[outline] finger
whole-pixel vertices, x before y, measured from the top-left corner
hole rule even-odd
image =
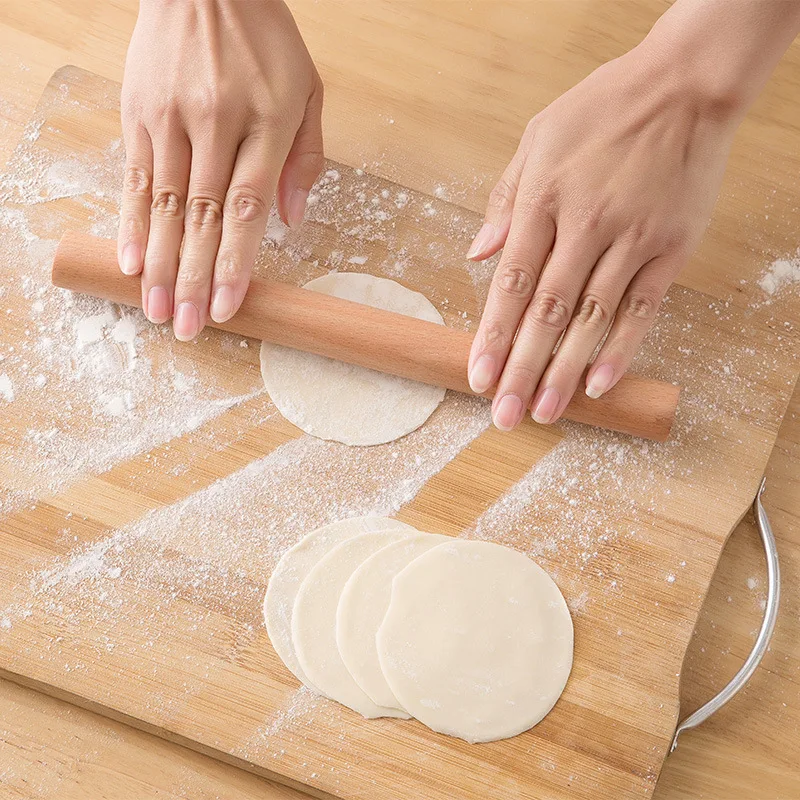
[[[127,126],[125,136],[126,158],[117,245],[118,262],[122,273],[129,275],[138,275],[142,270],[148,235],[151,197],[153,162],[152,144],[145,128],[137,122]]]
[[[211,135],[193,143],[192,161],[184,226],[184,237],[175,290],[175,308],[174,331],[177,339],[188,342],[196,337],[206,324],[215,262],[222,233],[224,199],[231,178],[237,149],[237,141],[231,137]]]
[[[164,322],[172,316],[174,292],[181,243],[183,235],[185,205],[189,179],[191,156],[190,143],[184,132],[172,129],[153,136],[154,169],[149,236],[145,256],[142,283],[143,308],[148,319],[156,324]]]
[[[628,369],[655,317],[663,297],[682,266],[681,260],[671,255],[654,258],[639,270],[628,286],[622,298],[608,336],[587,375],[586,393],[589,397],[597,398],[613,387]]]
[[[279,174],[292,141],[278,134],[271,136],[264,133],[253,133],[240,146],[224,205],[222,237],[214,268],[210,313],[215,322],[220,323],[229,319],[236,313],[246,293],[253,264],[265,230],[270,207]]]
[[[565,231],[561,239],[557,236],[551,257],[540,279],[532,299],[524,314],[513,346],[502,373],[493,404],[493,417],[496,426],[502,430],[510,430],[518,424],[530,404],[536,389],[557,344],[571,318],[581,292],[602,250],[598,242]],[[542,396],[534,410],[534,419],[539,420],[557,400],[551,391]]]
[[[321,81],[312,94],[307,104],[304,117],[282,169],[277,192],[277,204],[279,213],[284,222],[291,227],[296,227],[302,222],[309,192],[324,166],[322,122],[323,91]]]
[[[549,213],[541,206],[535,204],[515,208],[507,242],[491,284],[478,331],[471,349],[468,370],[469,383],[474,392],[482,394],[494,385],[504,366],[522,316],[532,297],[538,278],[553,244],[555,226]]]
[[[471,260],[483,260],[492,256],[502,247],[508,236],[511,224],[514,205],[525,161],[525,150],[521,144],[500,179],[491,191],[483,224],[473,240],[466,257]]]
[[[618,243],[607,250],[594,267],[577,305],[576,310],[555,353],[552,357],[539,383],[533,405],[533,415],[538,422],[553,423],[559,418],[571,399],[592,356],[608,329],[625,290],[641,265],[644,257],[627,246]],[[541,400],[550,388],[556,393],[558,401],[554,408],[545,406],[539,411]]]

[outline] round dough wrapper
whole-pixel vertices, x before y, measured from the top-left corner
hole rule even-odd
[[[377,635],[377,647],[383,674],[402,707],[433,730],[474,742],[486,742],[514,736],[534,726],[550,711],[565,687],[572,665],[573,629],[568,608],[556,584],[538,565],[517,551],[489,542],[458,540],[435,547],[420,556],[394,578],[390,606]]]
[[[291,619],[294,602],[302,582],[318,561],[334,547],[350,538],[364,533],[388,530],[398,530],[416,534],[416,529],[395,519],[379,517],[359,517],[341,520],[322,527],[308,534],[282,555],[270,578],[263,606],[266,628],[274,648],[287,667],[301,682],[310,685],[298,661],[292,641]]]
[[[400,708],[400,704],[385,679],[380,665],[376,644],[376,635],[390,604],[393,578],[419,555],[440,544],[450,541],[450,537],[434,534],[421,534],[384,547],[361,564],[353,573],[343,589],[337,610],[336,623],[336,639],[339,652],[351,675],[363,691],[378,705]]]
[[[366,533],[348,540],[333,549],[311,570],[301,586],[296,599],[292,616],[292,639],[301,666],[313,686],[322,694],[347,706],[368,718],[387,716],[408,718],[401,709],[378,706],[364,693],[352,677],[340,656],[336,641],[336,613],[339,599],[346,582],[358,566],[371,555],[387,545],[413,534],[401,531],[389,531],[381,533]]]
[[[261,348],[261,370],[265,386],[271,398],[283,416],[305,432],[319,438],[338,441],[350,445],[375,445],[398,439],[422,425],[438,406],[446,390],[316,355],[264,342]],[[310,281],[304,288],[444,325],[441,315],[426,297],[391,280],[360,273],[333,273]]]

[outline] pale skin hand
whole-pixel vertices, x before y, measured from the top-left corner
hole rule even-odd
[[[119,268],[129,276],[141,273],[143,309],[150,320],[160,324],[174,315],[175,336],[185,341],[195,338],[210,317],[219,324],[234,315],[243,300],[274,196],[282,219],[293,227],[302,221],[308,193],[323,164],[321,121],[323,86],[287,7],[277,0],[178,0],[143,0],[127,56],[122,95],[122,123],[127,154],[118,243]]]
[[[604,65],[532,119],[511,162],[492,193],[484,222],[467,256],[484,260],[503,248],[470,357],[469,378],[472,389],[480,394],[497,385],[492,411],[497,428],[513,430],[530,406],[535,421],[549,424],[561,417],[605,333],[609,333],[585,377],[585,394],[595,399],[613,387],[624,374],[652,323],[663,296],[700,241],[719,190],[731,141],[739,122],[800,25],[800,4],[795,0],[738,1],[678,0],[640,47]]]

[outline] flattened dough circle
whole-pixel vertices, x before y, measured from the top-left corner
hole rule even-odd
[[[361,689],[378,705],[400,708],[400,704],[384,678],[377,653],[376,636],[390,603],[393,578],[413,560],[426,551],[450,540],[447,536],[423,533],[386,546],[364,561],[353,573],[344,587],[338,605],[336,619],[336,637],[339,653],[352,676]]]
[[[350,445],[375,445],[398,439],[422,425],[443,399],[445,390],[339,361],[263,342],[261,349],[261,370],[265,386],[272,400],[285,418],[304,431],[319,438],[338,441]],[[437,323],[443,325],[443,318],[426,297],[391,280],[360,273],[332,273],[308,282],[304,288]]]
[[[517,735],[539,722],[555,704],[567,681],[572,666],[573,628],[567,605],[554,582],[539,566],[519,552],[489,542],[458,540],[437,546],[418,557],[394,578],[390,606],[377,634],[378,655],[386,681],[404,709],[433,730],[474,742],[492,741]]]
[[[352,538],[338,545],[317,563],[304,580],[297,595],[292,614],[292,639],[300,665],[313,686],[322,694],[345,705],[368,718],[384,716],[408,717],[401,709],[376,705],[361,689],[350,674],[339,653],[336,640],[336,615],[339,598],[348,579],[363,561],[383,547],[413,534],[396,530],[379,533],[366,533]]]
[[[264,614],[267,631],[274,648],[289,670],[303,683],[311,685],[297,658],[292,641],[291,626],[292,609],[302,582],[314,566],[334,547],[350,538],[364,533],[395,530],[417,533],[414,528],[397,520],[381,517],[357,517],[337,521],[311,532],[282,555],[270,578],[264,602]]]

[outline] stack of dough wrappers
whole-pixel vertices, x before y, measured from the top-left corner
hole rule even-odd
[[[539,722],[553,707],[565,687],[572,666],[573,628],[567,605],[553,580],[523,553],[496,544],[420,532],[396,519],[362,517],[336,522],[312,532],[284,554],[271,577],[264,605],[267,629],[274,648],[292,673],[311,689],[367,717],[415,718],[431,729],[472,742],[486,742],[517,735]]]

